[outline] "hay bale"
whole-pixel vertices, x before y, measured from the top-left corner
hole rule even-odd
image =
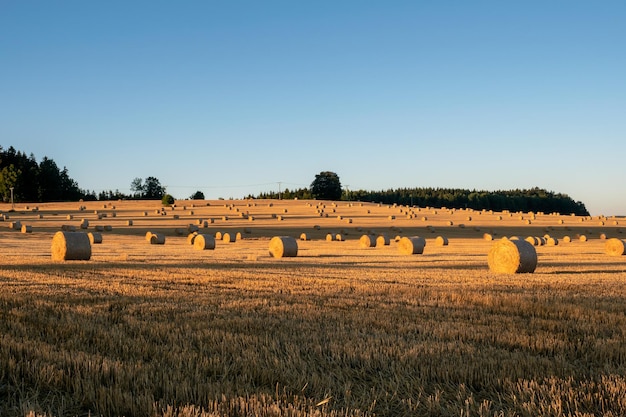
[[[32,226],[28,225],[22,225],[21,229],[21,233],[25,234],[28,233],[32,233]]]
[[[199,232],[199,227],[193,224],[188,224],[187,231],[190,233]]]
[[[112,231],[113,229],[111,225],[105,225],[104,227],[104,231]]]
[[[326,236],[326,241],[334,241],[335,239],[335,234],[331,233],[328,233]]]
[[[21,230],[22,226],[21,222],[19,221],[16,221],[9,223],[9,228],[15,230]]]
[[[341,233],[337,233],[335,236],[335,240],[338,241],[344,241],[345,239],[344,235]]]
[[[557,246],[559,242],[557,238],[551,237],[550,237],[546,239],[546,245],[549,246]]]
[[[133,226],[133,220],[128,220],[126,223],[127,226]]]
[[[564,243],[570,243],[571,241],[571,237],[569,236],[564,236],[562,240],[563,240]]]
[[[308,235],[304,232],[300,234],[300,240],[305,241],[309,240],[308,239]]]
[[[105,231],[104,230],[104,226],[102,225],[96,225],[95,227],[94,225],[94,230],[98,231],[99,232]]]
[[[73,219],[73,215],[69,214],[66,216],[67,221],[68,220],[72,220]]]
[[[529,236],[524,240],[534,246],[538,246],[539,244],[539,237]]]
[[[235,240],[238,241],[242,240],[243,238],[242,234],[241,232],[237,232],[235,236]]]
[[[384,235],[379,235],[376,239],[376,246],[379,247],[386,246],[390,245],[390,240],[388,236]]]
[[[186,240],[188,244],[193,245],[194,243],[195,238],[198,236],[198,233],[189,233]]]
[[[216,232],[214,236],[216,240],[221,240],[222,238],[222,234],[223,236],[222,232],[218,231],[219,232]]]
[[[148,242],[150,242],[151,236],[152,236],[152,232],[148,231],[149,232],[146,232],[145,236],[145,240]]]
[[[91,245],[96,244],[101,244],[102,242],[102,234],[97,232],[89,232],[88,235],[89,240]]]
[[[417,236],[411,237],[403,237],[398,243],[398,249],[400,253],[405,255],[422,254],[426,243],[425,239],[421,237]]]
[[[222,241],[226,243],[233,243],[236,241],[235,236],[235,234],[227,232],[228,233],[223,233],[222,237]]]
[[[490,250],[488,254],[488,262],[489,268],[492,272],[509,274],[518,273],[532,273],[536,269],[537,263],[537,254],[535,249],[531,244],[524,240],[509,240],[503,239],[495,242]]]
[[[493,239],[493,238],[492,234],[486,233],[483,234],[483,239],[487,241],[492,241]]]
[[[605,233],[601,233],[599,236],[600,241],[601,240],[605,240],[607,239],[607,235]]]
[[[75,232],[59,231],[53,236],[51,248],[51,256],[53,261],[84,260],[89,260],[91,257],[91,246],[89,238],[84,232]]]
[[[197,234],[193,240],[193,246],[195,250],[215,250],[216,242],[214,237],[210,235],[206,234]]]
[[[581,242],[585,242],[587,241],[587,237],[585,235],[581,235],[580,234],[579,239]]]
[[[82,219],[80,224],[80,228],[83,229],[87,229],[89,226],[89,221],[86,219]]]
[[[76,227],[72,225],[62,225],[61,228],[62,231],[70,232],[74,232],[76,231]]]
[[[151,245],[157,244],[161,245],[165,244],[165,239],[166,241],[165,235],[160,233],[152,233],[149,241]]]
[[[605,241],[605,251],[607,255],[614,256],[622,256],[626,254],[626,241],[621,239],[615,238],[611,238]]]
[[[375,247],[376,245],[376,236],[368,234],[363,234],[359,240],[359,244],[361,248],[368,248]]]
[[[269,254],[273,257],[277,258],[290,257],[297,257],[298,248],[297,241],[293,237],[287,236],[276,236],[271,239],[269,245]]]
[[[447,237],[441,236],[437,236],[437,237],[435,240],[435,245],[438,246],[448,246],[449,242]]]

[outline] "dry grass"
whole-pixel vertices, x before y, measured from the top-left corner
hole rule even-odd
[[[94,246],[91,261],[55,263],[50,260],[50,240],[65,218],[62,205],[39,205],[43,220],[20,216],[36,226],[30,235],[1,228],[0,319],[0,416],[80,416],[95,415],[158,416],[416,416],[626,416],[626,266],[622,257],[607,256],[600,238],[536,248],[539,262],[534,274],[503,276],[488,271],[487,254],[493,242],[484,241],[481,233],[471,229],[449,228],[450,245],[437,247],[430,238],[421,256],[407,257],[398,253],[397,244],[363,251],[357,242],[362,233],[349,233],[345,242],[325,242],[324,237],[336,224],[336,218],[322,218],[303,202],[274,202],[272,207],[234,202],[256,216],[251,238],[229,244],[218,241],[213,251],[194,251],[184,237],[168,235],[165,245],[146,246],[144,235],[147,230],[166,233],[191,222],[189,214],[140,216],[157,208],[123,201],[116,204],[117,217],[103,220],[115,226],[101,245]],[[390,208],[370,205],[348,207],[338,203],[335,212],[354,219],[354,227],[381,232],[396,224],[406,236],[427,235],[424,222],[399,215],[390,223]],[[507,216],[502,220],[473,212],[472,223],[503,235],[542,235],[542,228],[555,223],[555,217],[537,215],[532,225],[519,225],[519,220]],[[275,260],[266,251],[272,234],[299,236],[305,229],[312,240],[298,242],[298,257]],[[215,201],[209,206],[194,206],[195,216],[218,219],[231,210]],[[467,217],[466,211],[429,213],[429,222],[436,227]],[[215,226],[233,232],[248,220],[232,218]],[[272,221],[271,212],[286,208],[285,222]],[[560,237],[566,231],[555,226],[550,235]],[[134,227],[124,227],[128,215],[136,219]],[[613,235],[615,227],[603,226],[603,231]]]

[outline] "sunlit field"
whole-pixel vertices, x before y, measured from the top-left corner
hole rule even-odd
[[[235,201],[178,201],[175,207],[162,209],[160,202],[97,202],[21,205],[0,205],[5,217],[0,233],[0,416],[563,416],[626,416],[626,257],[605,254],[606,238],[624,238],[626,219],[407,207],[341,202],[242,200]],[[534,273],[505,275],[489,272],[486,255],[497,238],[548,236],[558,239],[558,246],[535,245],[539,263]],[[101,244],[92,244],[90,261],[51,261],[51,238],[65,224],[83,233],[103,229]],[[216,241],[215,250],[195,250],[188,240],[189,230],[204,234],[241,233],[235,242]],[[267,253],[270,238],[285,235],[298,239],[298,256],[276,259]],[[423,255],[401,255],[396,238],[417,235],[427,239]],[[358,239],[364,234],[387,235],[390,245],[362,249]],[[151,245],[144,239],[147,231],[166,235],[165,245]],[[29,233],[8,227],[18,222],[33,227]],[[447,237],[448,246],[435,245],[437,236]]]

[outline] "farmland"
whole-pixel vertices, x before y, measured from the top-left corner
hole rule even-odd
[[[242,200],[233,201],[178,201],[175,207],[163,208],[159,202],[131,201],[71,203],[2,207],[6,226],[16,221],[33,227],[29,234],[5,227],[0,230],[0,404],[0,415],[65,416],[108,415],[143,416],[347,416],[377,415],[508,416],[626,415],[626,258],[605,255],[605,238],[622,237],[625,219],[407,207],[342,202]],[[554,236],[559,244],[536,246],[538,264],[534,274],[500,275],[488,271],[487,254],[493,242],[484,238]],[[86,231],[102,230],[102,243],[93,245],[90,261],[53,262],[50,257],[51,238],[63,225]],[[235,243],[217,240],[215,250],[196,251],[186,240],[190,229],[204,234],[241,233]],[[297,257],[277,259],[268,255],[270,237],[280,235],[299,237]],[[423,255],[400,255],[395,237],[418,235],[427,239]],[[364,233],[389,236],[389,245],[364,249],[357,244]],[[145,241],[146,231],[165,235],[165,245],[151,245]],[[437,246],[436,237],[445,236],[450,244]]]

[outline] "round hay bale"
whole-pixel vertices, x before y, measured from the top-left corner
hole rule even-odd
[[[539,244],[539,238],[533,236],[529,236],[524,240],[534,246],[538,246]]]
[[[331,233],[328,233],[326,236],[326,241],[334,241],[335,239],[335,234]]]
[[[152,236],[152,232],[148,231],[149,232],[146,232],[145,236],[145,240],[148,242],[150,242],[151,236]]]
[[[483,239],[487,241],[492,241],[493,239],[493,238],[492,234],[486,233],[483,234]]]
[[[557,238],[551,237],[550,237],[546,239],[546,245],[549,246],[557,246],[559,242]]]
[[[441,236],[437,236],[437,237],[435,240],[435,245],[438,246],[448,246],[449,242],[447,237]]]
[[[581,242],[585,242],[587,241],[587,237],[585,235],[581,235],[580,234],[579,239]]]
[[[537,263],[537,254],[535,248],[529,243],[523,240],[506,240],[502,239],[495,242],[490,250],[488,254],[488,262],[489,268],[492,272],[509,274],[520,273],[532,273],[536,269]]]
[[[89,260],[91,256],[91,246],[89,238],[84,232],[73,232],[59,231],[53,236],[51,248],[51,256],[53,261],[84,260]]]
[[[379,235],[376,239],[376,246],[379,247],[386,246],[390,245],[390,240],[388,236],[384,235]]]
[[[602,233],[599,235],[599,239],[602,240],[606,240],[607,238],[606,234],[604,233]]]
[[[32,226],[28,225],[22,225],[21,229],[21,233],[25,233],[24,234],[28,233],[32,233]]]
[[[193,240],[193,246],[195,250],[215,250],[216,242],[214,237],[210,235],[206,234],[197,234]]]
[[[223,236],[222,232],[219,231],[215,233],[215,239],[218,240],[222,240],[222,236]]]
[[[112,231],[113,229],[111,225],[105,225],[104,227],[104,231]]]
[[[99,232],[105,231],[104,230],[104,226],[102,225],[96,225],[95,227],[94,225],[94,230],[98,231]]]
[[[166,239],[164,234],[156,233],[152,233],[149,240],[150,244],[157,244],[161,245],[165,244],[165,241]]]
[[[62,231],[70,232],[74,232],[76,231],[76,227],[72,225],[62,225],[61,228]]]
[[[237,232],[235,236],[235,240],[238,241],[242,240],[243,238],[242,234],[241,232]]]
[[[305,241],[309,240],[308,239],[308,237],[306,233],[301,233],[300,236],[300,240]]]
[[[195,244],[194,243],[195,238],[198,236],[198,233],[190,233],[189,235],[188,233],[187,240],[186,238],[188,244],[191,245]]]
[[[605,251],[607,255],[614,256],[621,256],[626,254],[626,241],[616,238],[611,238],[605,241]]]
[[[341,233],[337,233],[335,236],[335,240],[338,241],[345,241],[345,238],[343,234]]]
[[[375,247],[376,243],[376,236],[373,235],[363,234],[359,240],[359,244],[361,248],[368,248]]]
[[[269,254],[273,257],[277,258],[290,257],[297,257],[298,248],[297,241],[293,237],[287,236],[276,236],[271,239],[269,245]]]
[[[199,227],[193,224],[188,224],[187,231],[190,233],[199,232]]]
[[[133,220],[127,220],[126,225],[129,226],[133,226]]]
[[[569,236],[564,236],[562,240],[563,240],[564,243],[570,243],[571,241],[571,237]]]
[[[222,235],[222,241],[226,243],[232,243],[236,241],[235,234],[227,232]]]
[[[73,215],[69,214],[66,216],[67,221],[68,220],[72,220],[73,219]]]
[[[411,237],[403,237],[398,243],[398,249],[400,253],[405,255],[422,254],[426,243],[425,239],[421,237],[417,236]]]
[[[89,232],[88,234],[89,240],[92,245],[95,244],[101,244],[102,242],[102,234],[97,232]]]
[[[86,219],[82,219],[80,224],[80,228],[83,229],[87,229],[89,226],[89,221]]]

